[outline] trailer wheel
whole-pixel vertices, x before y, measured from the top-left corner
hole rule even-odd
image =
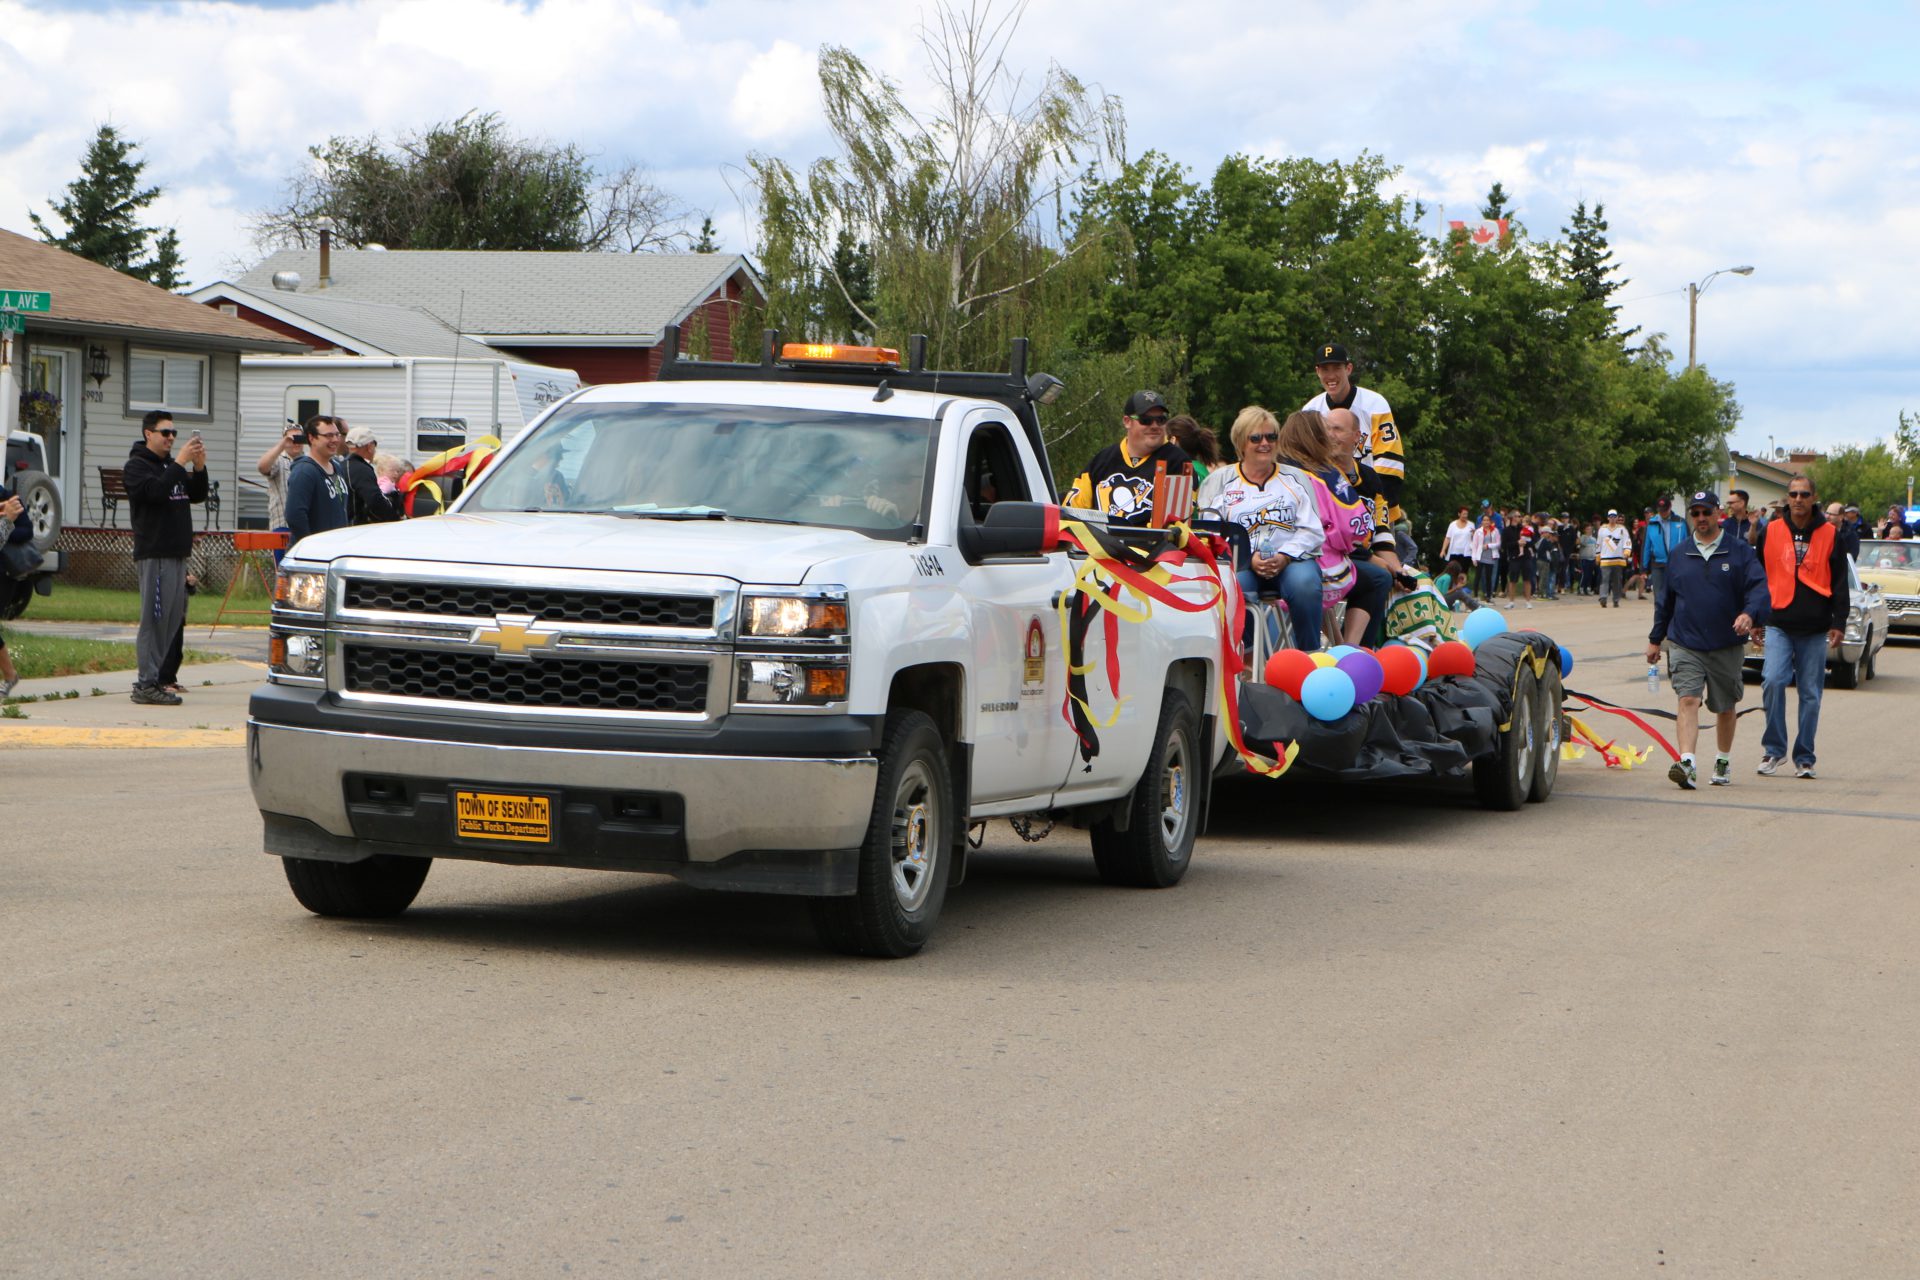
[[[1535,764],[1528,800],[1532,802],[1544,802],[1549,798],[1556,783],[1561,754],[1560,747],[1565,738],[1565,718],[1562,710],[1563,694],[1562,679],[1557,669],[1550,666],[1538,688],[1536,718],[1540,728],[1536,738],[1538,759]]]
[[[1539,727],[1535,709],[1538,693],[1536,680],[1531,671],[1522,668],[1517,675],[1508,729],[1500,735],[1494,750],[1473,762],[1472,773],[1475,790],[1482,807],[1502,811],[1518,810],[1525,802],[1533,786]]]
[[[874,805],[860,855],[856,890],[853,896],[814,898],[808,904],[822,944],[847,954],[900,958],[915,954],[929,939],[944,902],[958,818],[945,743],[933,721],[922,712],[908,710],[890,714],[884,735]]]
[[[1168,688],[1147,765],[1128,800],[1128,824],[1123,831],[1109,820],[1096,821],[1089,829],[1098,874],[1107,883],[1132,887],[1163,888],[1176,884],[1185,874],[1197,833],[1200,799],[1196,789],[1204,776],[1195,714],[1184,693]]]
[[[351,864],[283,856],[284,872],[296,899],[308,910],[323,917],[380,918],[401,914],[414,901],[430,869],[432,858],[381,854]]]

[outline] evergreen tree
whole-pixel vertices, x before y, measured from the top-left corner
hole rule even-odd
[[[149,240],[159,229],[141,225],[141,212],[163,193],[161,188],[140,186],[146,163],[137,157],[138,143],[121,137],[112,125],[101,125],[82,158],[80,175],[68,185],[65,199],[50,201],[52,211],[67,228],[58,236],[39,215],[30,213],[30,221],[45,242],[111,268],[169,289],[179,287],[181,262],[177,237],[171,229],[159,237],[154,257],[148,258]]]
[[[694,242],[691,247],[691,252],[707,254],[716,253],[721,250],[717,240],[714,226],[710,217],[704,217],[700,229]]]
[[[1611,278],[1617,269],[1607,237],[1608,225],[1604,215],[1604,204],[1597,201],[1590,215],[1582,200],[1573,212],[1570,225],[1561,229],[1565,237],[1560,260],[1568,283],[1578,290],[1583,301],[1605,311],[1602,334],[1618,337],[1623,342],[1639,332],[1638,328],[1624,332],[1615,330],[1615,321],[1619,308],[1608,299],[1629,281]]]
[[[1497,181],[1491,187],[1481,212],[1482,219],[1492,221],[1511,217],[1509,205],[1510,199],[1501,182]]]

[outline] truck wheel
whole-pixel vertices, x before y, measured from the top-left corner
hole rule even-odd
[[[1129,799],[1128,827],[1119,831],[1110,820],[1095,821],[1090,828],[1092,849],[1100,878],[1111,884],[1162,889],[1176,884],[1186,872],[1196,835],[1200,799],[1193,788],[1204,773],[1195,714],[1184,693],[1168,688],[1147,766]]]
[[[42,471],[21,471],[12,487],[24,506],[23,518],[33,530],[31,544],[37,550],[45,552],[53,548],[61,529],[61,507],[59,493],[50,476]]]
[[[395,855],[375,855],[357,863],[337,863],[324,860],[282,857],[285,874],[296,899],[307,909],[323,917],[378,918],[399,915],[414,901],[431,867],[432,858]]]
[[[1558,671],[1550,666],[1537,691],[1536,721],[1540,727],[1536,737],[1538,759],[1535,764],[1528,800],[1532,802],[1544,802],[1549,798],[1557,781],[1561,744],[1564,740],[1563,690],[1562,679]]]
[[[812,899],[809,904],[817,932],[825,946],[849,954],[899,958],[915,954],[930,937],[946,896],[950,851],[956,839],[957,812],[946,745],[932,719],[919,711],[897,711],[889,716],[883,741],[873,812],[860,855],[856,892],[850,896]]]
[[[1537,686],[1532,671],[1522,669],[1518,674],[1508,730],[1500,735],[1494,750],[1473,762],[1472,772],[1474,788],[1482,806],[1493,810],[1512,811],[1522,807],[1532,787],[1539,726],[1536,718]]]

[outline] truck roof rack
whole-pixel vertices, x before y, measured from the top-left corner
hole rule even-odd
[[[662,341],[663,358],[656,377],[661,381],[710,381],[785,382],[873,388],[879,400],[898,390],[912,390],[996,401],[1011,410],[1026,433],[1050,486],[1054,483],[1035,405],[1060,383],[1047,374],[1028,375],[1029,341],[1022,337],[1012,341],[1008,368],[1005,372],[943,371],[926,369],[928,338],[924,335],[911,335],[906,362],[899,366],[842,364],[780,359],[781,333],[774,329],[764,330],[761,355],[757,364],[688,359],[679,355],[680,326],[666,325]]]

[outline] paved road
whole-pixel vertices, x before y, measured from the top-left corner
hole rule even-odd
[[[410,915],[377,927],[320,921],[297,908],[258,840],[235,749],[2,751],[7,834],[0,866],[1,1275],[660,1275],[1913,1276],[1920,1253],[1920,1161],[1917,817],[1908,764],[1920,647],[1887,652],[1878,682],[1828,696],[1819,782],[1754,778],[1758,718],[1747,718],[1735,788],[1683,796],[1657,771],[1568,763],[1553,804],[1486,816],[1457,797],[1244,784],[1226,795],[1191,875],[1173,892],[1114,891],[1095,882],[1081,836],[1025,848],[1000,824],[928,951],[906,963],[856,963],[819,954],[792,902],[706,895],[650,879],[439,863]],[[1630,695],[1646,616],[1570,604],[1527,613],[1582,655],[1573,685]],[[245,696],[236,683],[196,692],[198,717]],[[32,707],[43,725],[80,703]]]

